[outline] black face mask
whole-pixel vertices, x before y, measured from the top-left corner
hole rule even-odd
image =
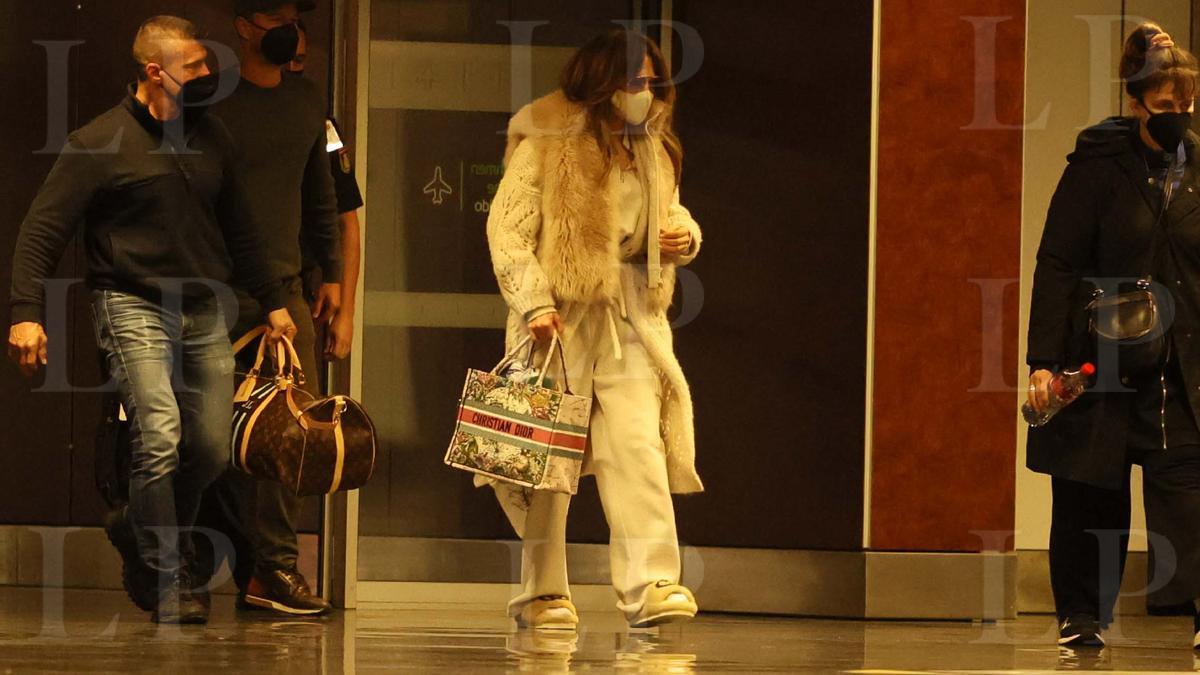
[[[1192,118],[1192,113],[1169,113],[1155,113],[1151,115],[1146,124],[1147,130],[1153,140],[1157,143],[1167,152],[1175,152],[1184,139],[1191,126]]]
[[[166,71],[161,72],[181,87],[179,94],[175,96],[176,100],[184,109],[184,114],[189,117],[201,116],[213,102],[212,100],[216,94],[219,84],[217,73],[195,78],[182,84]]]
[[[180,99],[185,106],[192,107],[205,107],[211,104],[219,85],[219,78],[215,73],[193,79],[182,85]]]
[[[294,59],[299,45],[299,32],[297,26],[293,23],[288,23],[274,28],[268,29],[251,22],[255,26],[262,30],[266,31],[262,38],[260,49],[265,59],[273,65],[283,66]]]

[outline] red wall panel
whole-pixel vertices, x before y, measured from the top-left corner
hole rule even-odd
[[[982,541],[973,531],[1013,530],[1016,432],[1012,383],[1002,391],[978,392],[986,364],[1002,359],[1005,373],[1015,372],[1021,214],[1022,136],[1019,126],[1023,112],[1025,0],[978,0],[949,3],[914,0],[884,0],[882,12],[879,172],[871,526],[871,548],[884,550],[979,551]],[[977,279],[1011,280],[1002,307],[985,312]],[[996,126],[972,129],[979,105],[989,107],[994,96]],[[1002,331],[1002,355],[986,350],[983,326]],[[995,25],[994,40],[989,39],[988,23]]]

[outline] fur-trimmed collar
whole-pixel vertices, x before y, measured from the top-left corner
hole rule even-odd
[[[570,101],[562,90],[558,90],[542,97],[521,108],[512,118],[508,126],[504,163],[506,167],[517,146],[524,139],[556,135],[587,134],[587,119],[585,107],[579,103]],[[666,104],[656,99],[652,105],[650,113],[645,125],[649,134],[658,137],[662,132],[662,126],[666,119]]]

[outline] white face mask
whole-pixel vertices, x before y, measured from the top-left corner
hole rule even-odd
[[[652,91],[646,90],[633,94],[620,90],[612,96],[612,102],[628,123],[635,126],[640,125],[646,121],[655,98]]]

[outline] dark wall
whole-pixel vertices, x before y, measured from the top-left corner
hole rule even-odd
[[[130,48],[139,23],[156,14],[176,14],[196,22],[214,42],[235,46],[230,0],[41,0],[5,3],[0,16],[0,80],[7,104],[0,107],[0,121],[8,131],[0,148],[0,292],[0,313],[7,328],[11,254],[24,214],[57,155],[37,152],[47,145],[49,86],[66,99],[65,121],[59,113],[52,122],[75,129],[116,104],[135,75]],[[100,415],[100,394],[77,391],[45,391],[42,375],[30,382],[22,378],[14,366],[6,362],[0,366],[0,401],[7,423],[0,427],[0,523],[98,525],[104,506],[94,485],[94,438]],[[79,387],[94,387],[101,380],[85,290],[81,283],[72,292],[65,326],[50,327],[51,358],[67,367],[70,383]],[[323,1],[319,9],[304,16],[310,28],[310,77],[328,70],[332,3]],[[73,41],[68,80],[48,82],[47,52],[38,41]],[[82,279],[86,271],[78,239],[71,244],[58,271],[57,277]],[[315,523],[315,507],[305,518],[309,527]],[[324,89],[328,78],[317,80]]]
[[[794,548],[860,549],[862,524],[871,106],[872,3],[868,0],[732,3],[716,0],[676,0],[676,19],[698,31],[704,42],[704,62],[696,76],[680,85],[678,125],[686,150],[681,196],[704,230],[705,248],[690,270],[703,285],[703,308],[697,320],[677,330],[676,346],[695,397],[699,470],[708,492],[678,501],[681,538],[691,544]]]
[[[0,256],[8,255],[14,246],[21,217],[56,156],[36,153],[47,143],[47,52],[32,40],[59,41],[79,39],[75,3],[62,0],[53,2],[8,3],[0,21],[0,85],[6,93],[6,104],[0,107],[0,123],[9,131],[0,147],[0,191]],[[71,518],[72,430],[72,396],[65,392],[29,395],[29,388],[13,366],[6,364],[0,368],[0,406],[5,412],[5,422],[0,429],[0,522],[67,523]],[[10,265],[6,259],[0,265],[0,296],[4,297],[3,314],[7,318],[7,300],[11,277]],[[67,253],[59,271],[69,276],[77,264],[74,250]],[[70,343],[69,335],[52,336],[59,344]]]

